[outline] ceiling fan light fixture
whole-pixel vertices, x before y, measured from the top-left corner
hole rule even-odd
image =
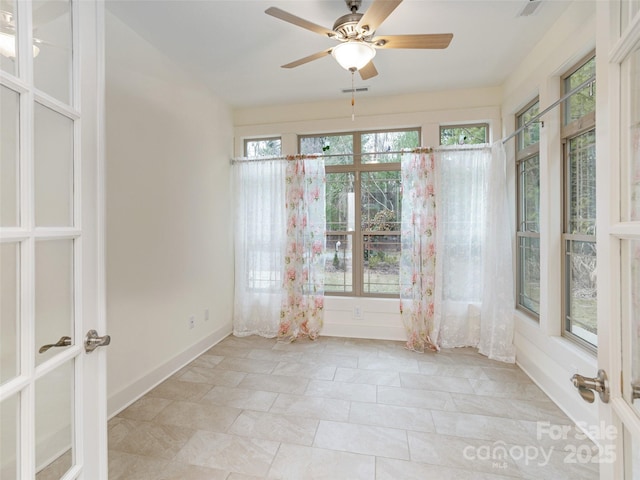
[[[16,43],[14,34],[7,33],[0,31],[0,55],[7,57],[12,59],[16,57]],[[33,56],[34,58],[40,53],[40,48],[34,44],[33,47]]]
[[[344,69],[351,71],[356,71],[361,69],[365,66],[375,57],[376,51],[374,47],[366,43],[358,41],[349,41],[340,44],[331,50],[331,54]]]

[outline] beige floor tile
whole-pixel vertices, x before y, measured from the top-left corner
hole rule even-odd
[[[483,368],[474,366],[442,364],[435,363],[419,362],[419,369],[421,374],[426,375],[444,376],[460,378],[477,379],[483,379],[487,380],[488,378]]]
[[[435,432],[435,427],[432,418],[430,410],[411,407],[404,407],[371,403],[352,402],[349,417],[349,422],[353,423],[376,426],[380,426],[426,432]]]
[[[443,376],[416,374],[401,373],[400,376],[402,387],[426,390],[430,392],[437,391],[463,393],[469,393],[473,392],[472,386],[467,378],[462,378],[450,376]]]
[[[234,387],[214,386],[207,394],[202,397],[199,403],[210,403],[218,405],[257,411],[269,411],[278,396],[276,392],[268,392]]]
[[[109,451],[109,458],[108,462],[109,474],[109,480],[158,480],[168,464],[168,460],[152,458],[115,451]]]
[[[246,358],[250,350],[243,348],[239,348],[236,346],[226,346],[219,344],[217,344],[205,352],[206,354],[224,357],[233,357]]]
[[[207,404],[177,401],[173,403],[160,413],[154,421],[160,424],[181,426],[199,430],[206,430],[218,432],[224,432],[230,427],[241,412],[241,409],[223,406],[215,406]]]
[[[390,428],[359,425],[341,422],[321,421],[313,444],[314,447],[357,453],[409,460],[409,452],[407,440],[407,434],[405,430]]]
[[[346,421],[348,420],[351,402],[343,400],[303,395],[293,395],[281,393],[276,400],[270,410],[273,413],[285,415],[291,415],[312,418],[323,420]]]
[[[537,433],[541,425],[572,425],[570,419],[516,366],[493,361],[470,348],[444,349],[439,353],[420,354],[406,350],[403,342],[321,337],[315,341],[303,339],[290,344],[254,336],[240,338],[229,336],[109,421],[110,480],[252,480],[268,478],[323,478],[339,480],[364,479],[428,479],[495,480],[509,478],[546,479],[597,479],[598,466],[567,464],[565,446],[582,443],[574,426],[563,442]],[[463,455],[501,452],[500,448],[535,448],[552,454],[543,466],[522,458],[501,463],[477,458],[471,461]]]
[[[247,374],[237,387],[249,389],[282,393],[302,394],[306,390],[309,380],[304,378],[300,378],[285,376],[257,374]]]
[[[304,363],[308,363],[321,366],[328,366],[352,368],[356,368],[358,363],[358,357],[355,355],[343,355],[326,352],[326,346],[325,348],[325,352],[319,353],[307,353],[301,356],[298,362]],[[282,361],[289,361],[286,359],[282,359]]]
[[[228,471],[192,465],[184,464],[176,462],[170,462],[158,478],[158,480],[226,480],[229,475]]]
[[[171,377],[160,384],[148,393],[146,396],[163,398],[171,400],[185,400],[189,401],[193,400],[197,400],[203,397],[212,387],[207,384],[181,381],[173,377]]]
[[[123,419],[109,429],[109,449],[137,455],[167,459],[173,458],[195,432],[195,429],[186,428],[182,426],[167,425]]]
[[[268,349],[253,349],[247,352],[247,357],[256,360],[274,361],[276,363],[284,361],[291,362],[300,362],[304,356],[303,352],[295,352],[278,350]]]
[[[178,454],[174,460],[179,462],[256,476],[266,476],[280,444],[276,442],[213,432],[197,431]]]
[[[356,480],[373,480],[375,476],[375,460],[373,456],[296,445],[282,444],[275,458],[268,477],[286,480],[318,479],[333,480],[343,479]]]
[[[452,397],[450,393],[438,391],[428,392],[421,390],[407,388],[383,386],[377,386],[377,403],[402,406],[415,407],[428,409],[445,410],[454,408]]]
[[[408,461],[377,457],[376,460],[376,480],[425,480],[429,479],[456,480],[505,480],[509,478],[514,478],[471,470],[445,467]]]
[[[63,454],[39,471],[36,475],[36,480],[59,480],[73,465],[72,450],[69,450]],[[6,478],[16,478],[15,474]],[[1,474],[4,470],[0,468],[0,472]]]
[[[324,380],[333,380],[336,372],[336,366],[327,365],[329,366],[310,364],[312,363],[300,363],[280,362],[273,371],[274,375],[288,376]]]
[[[473,388],[473,392],[468,392],[480,395],[485,395],[500,398],[509,398],[527,400],[536,400],[543,401],[549,399],[536,384],[530,383],[507,383],[498,381],[476,380],[469,380]]]
[[[323,397],[351,401],[376,402],[376,386],[372,385],[353,384],[349,383],[318,380],[311,380],[306,390],[305,395]]]
[[[213,368],[217,365],[224,360],[225,356],[215,355],[205,353],[197,358],[188,365],[191,367],[196,367]]]
[[[336,370],[335,381],[358,384],[383,385],[400,387],[400,376],[398,372],[390,372],[352,368],[345,368],[341,367]]]
[[[265,360],[259,360],[247,358],[227,357],[222,360],[216,367],[217,369],[248,373],[258,373],[267,374],[272,373],[274,369],[278,364],[278,362]]]
[[[521,476],[520,470],[514,461],[509,456],[507,452],[503,458],[502,452],[506,452],[509,447],[502,441],[488,441],[470,438],[464,438],[432,433],[408,432],[408,439],[412,461],[447,467],[464,469],[508,476]]]
[[[512,444],[528,443],[535,440],[535,436],[528,431],[519,420],[510,419],[492,416],[471,414],[456,412],[436,411],[432,411],[432,417],[438,434],[460,437],[488,440],[500,440]]]
[[[301,417],[283,415],[272,413],[248,411],[244,411],[238,417],[228,430],[229,434],[239,435],[247,437],[291,443],[310,446],[313,442],[314,437],[318,426],[318,420]]]
[[[221,385],[233,387],[237,386],[242,381],[246,374],[239,372],[221,370],[203,367],[190,367],[177,378],[181,381],[207,384],[212,385]]]
[[[409,373],[419,373],[418,361],[415,359],[412,360],[404,359],[382,358],[379,356],[375,358],[369,357],[359,357],[358,368],[370,370],[389,371]]]
[[[137,420],[152,420],[160,412],[170,404],[172,400],[161,398],[157,398],[149,396],[144,396],[122,411],[118,415],[119,417]]]

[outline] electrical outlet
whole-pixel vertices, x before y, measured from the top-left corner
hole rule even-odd
[[[193,315],[189,317],[188,326],[189,324],[189,329],[193,329],[195,326],[195,315],[194,317]]]
[[[355,306],[354,309],[354,317],[357,318],[362,318],[362,311],[360,306]]]
[[[204,321],[208,321],[209,319],[209,310],[208,308],[204,310]]]

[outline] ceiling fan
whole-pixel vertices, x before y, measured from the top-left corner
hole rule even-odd
[[[342,67],[352,72],[358,71],[363,80],[376,76],[378,73],[372,61],[377,49],[442,49],[447,48],[454,34],[428,34],[386,35],[374,36],[375,31],[403,0],[374,0],[370,8],[363,14],[357,12],[363,0],[344,0],[351,12],[342,16],[335,21],[332,30],[308,21],[275,7],[268,8],[265,13],[282,20],[339,41],[338,45],[286,64],[281,68],[293,68],[326,56],[332,55]]]

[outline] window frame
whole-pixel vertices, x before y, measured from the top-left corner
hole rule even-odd
[[[561,127],[560,131],[562,148],[562,209],[561,246],[561,284],[562,288],[561,303],[561,335],[576,344],[593,354],[597,354],[597,346],[569,330],[572,321],[569,315],[569,308],[571,292],[570,282],[571,277],[567,267],[568,257],[568,250],[567,246],[569,242],[589,242],[594,244],[597,250],[596,232],[592,235],[571,233],[569,228],[571,203],[570,172],[570,141],[591,131],[596,131],[596,109],[569,123],[565,123],[567,111],[567,100],[561,103]],[[564,95],[567,91],[566,80],[596,56],[595,50],[586,55],[561,77],[561,91]],[[596,79],[594,73],[593,82],[584,88],[594,88]],[[597,92],[593,91],[592,95],[597,96]]]
[[[326,235],[339,235],[352,236],[352,277],[351,282],[352,290],[348,292],[325,291],[325,295],[341,297],[378,298],[397,298],[400,293],[373,293],[365,292],[365,283],[364,239],[365,235],[380,235],[380,233],[362,229],[362,190],[361,179],[362,173],[396,171],[401,175],[401,162],[362,163],[361,158],[371,155],[371,152],[362,152],[362,136],[368,134],[402,132],[416,132],[420,143],[422,132],[420,127],[399,128],[330,132],[314,134],[298,134],[297,139],[298,152],[302,151],[302,141],[306,138],[340,136],[351,136],[353,140],[353,152],[349,154],[337,154],[341,156],[351,156],[353,160],[352,164],[340,165],[325,165],[325,173],[353,173],[353,184],[355,219],[353,231],[346,230],[342,231],[335,230],[327,231]],[[396,230],[385,234],[395,233],[401,235],[401,229]],[[331,151],[326,154],[331,155]]]
[[[521,186],[521,175],[525,174],[521,170],[522,165],[537,157],[537,161],[538,169],[540,169],[540,143],[538,134],[538,142],[520,148],[520,139],[523,132],[520,132],[516,137],[516,167],[515,171],[516,175],[516,288],[516,309],[524,313],[539,323],[540,317],[540,312],[535,311],[523,304],[521,299],[524,297],[523,282],[523,273],[521,269],[522,252],[521,239],[526,238],[537,238],[539,243],[541,238],[540,231],[540,224],[538,221],[538,231],[535,232],[523,227],[524,222],[523,201]],[[521,122],[524,116],[533,107],[537,104],[539,109],[539,97],[536,97],[525,105],[515,116],[516,125],[516,129],[521,127],[526,122]],[[538,198],[538,216],[540,213],[539,206],[540,196]],[[538,253],[538,262],[540,266],[540,256]],[[538,309],[540,309],[540,301],[538,298]],[[540,280],[538,286],[540,289]]]

